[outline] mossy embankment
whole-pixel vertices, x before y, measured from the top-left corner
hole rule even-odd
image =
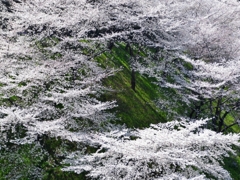
[[[126,49],[126,44],[122,43],[119,43],[112,47],[110,51],[104,52],[95,58],[101,67],[105,68],[109,67],[111,68],[120,69],[115,75],[107,77],[102,82],[104,86],[110,90],[105,92],[99,99],[103,101],[116,100],[118,106],[110,111],[117,113],[116,116],[120,118],[120,123],[125,124],[129,127],[136,127],[141,128],[149,126],[149,124],[153,123],[166,122],[166,113],[161,110],[157,106],[154,102],[157,98],[161,98],[162,94],[161,94],[157,85],[151,82],[150,78],[142,75],[135,68],[136,74],[135,72],[136,86],[134,91],[131,87],[131,74],[133,67],[130,62],[134,55],[130,53],[139,54],[144,55],[144,52],[137,49],[132,51],[131,53]]]

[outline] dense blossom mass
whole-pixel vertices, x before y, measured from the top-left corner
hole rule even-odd
[[[236,0],[188,0],[184,1],[180,0],[124,0],[120,1],[108,0],[5,0],[0,0],[0,151],[3,157],[14,158],[7,154],[20,146],[28,147],[31,156],[37,155],[42,162],[45,155],[64,171],[73,172],[86,176],[91,179],[205,179],[213,177],[220,179],[231,179],[230,173],[223,168],[223,157],[234,154],[233,146],[240,146],[238,134],[222,134],[232,127],[240,125],[240,30],[240,3]],[[97,57],[105,53],[110,53],[112,46],[118,47],[120,43],[124,44],[131,57],[129,61],[131,67],[138,73],[154,79],[154,83],[161,88],[170,89],[178,95],[172,100],[156,99],[158,106],[178,121],[156,124],[144,129],[131,129],[117,123],[122,119],[116,116],[118,104],[116,100],[101,100],[102,95],[107,92],[119,92],[103,85],[103,80],[114,76],[125,67],[104,66],[96,61]],[[32,164],[26,174],[32,174],[31,178],[42,179],[45,171]],[[25,176],[18,171],[0,168],[0,173],[9,171],[6,179],[15,179]],[[183,112],[180,116],[175,110],[184,104]],[[16,164],[23,158],[16,155]],[[53,144],[57,146],[61,144],[56,150],[52,150]],[[134,53],[138,47],[143,53]],[[230,118],[232,122],[225,122]]]

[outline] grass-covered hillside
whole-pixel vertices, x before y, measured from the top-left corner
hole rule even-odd
[[[164,95],[159,91],[159,87],[152,82],[151,79],[146,76],[142,75],[135,70],[135,74],[136,84],[135,91],[131,87],[131,75],[133,67],[131,60],[133,57],[127,49],[126,51],[126,44],[122,43],[116,43],[110,50],[106,51],[99,55],[94,58],[102,68],[110,67],[111,68],[120,69],[116,74],[105,79],[102,82],[105,87],[110,90],[101,95],[100,100],[105,101],[112,100],[116,100],[118,106],[111,111],[115,112],[121,124],[125,124],[129,127],[138,127],[136,128],[147,127],[151,123],[166,122],[166,114],[163,110],[159,109],[154,101],[160,98],[164,98]],[[133,54],[139,54],[144,56],[144,52],[136,48]]]

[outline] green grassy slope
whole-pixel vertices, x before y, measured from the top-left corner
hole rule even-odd
[[[226,170],[230,173],[232,178],[235,180],[240,180],[240,148],[234,148],[236,152],[236,155],[232,155],[232,153],[229,157],[225,158],[224,159],[224,163],[223,165]],[[228,129],[227,133],[240,133],[240,127],[236,125],[235,125]],[[225,122],[228,125],[232,124],[234,121],[233,117],[232,116],[228,116]]]
[[[125,124],[129,127],[136,127],[140,128],[145,127],[152,123],[166,122],[166,114],[158,108],[154,102],[154,100],[162,96],[158,90],[158,87],[149,80],[149,78],[142,75],[136,72],[136,92],[131,87],[131,69],[129,61],[131,56],[125,49],[125,44],[118,44],[118,46],[114,46],[111,51],[105,52],[95,58],[99,65],[103,67],[121,68],[121,70],[114,75],[107,78],[103,80],[103,85],[107,87],[112,89],[112,91],[107,92],[102,95],[100,99],[103,101],[113,100],[117,100],[118,107],[112,110],[120,118],[120,122]],[[138,52],[139,54],[143,54],[143,52]]]

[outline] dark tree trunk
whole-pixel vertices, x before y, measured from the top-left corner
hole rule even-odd
[[[125,48],[125,50],[131,55],[129,56],[133,56],[133,51],[129,43],[128,42]]]
[[[222,132],[222,128],[224,124],[224,121],[226,117],[229,113],[227,110],[221,118],[220,116],[219,129],[218,127],[218,132]]]
[[[115,42],[111,41],[109,42],[108,43],[108,49],[111,50],[112,50],[113,46],[114,48],[114,43]]]
[[[136,80],[135,75],[135,71],[133,70],[132,69],[131,78],[131,87],[135,92]]]
[[[218,99],[216,108],[215,113],[214,120],[216,124],[214,125],[218,126],[218,132],[220,132],[220,130],[223,124],[223,122],[221,122],[221,111],[222,113],[221,107],[222,99],[220,96],[219,99]]]
[[[204,104],[203,100],[204,101],[205,100],[201,97],[199,97],[200,101],[199,105],[198,103],[196,103],[194,108],[192,110],[190,114],[190,118],[198,118],[200,111],[201,113],[201,108]]]

